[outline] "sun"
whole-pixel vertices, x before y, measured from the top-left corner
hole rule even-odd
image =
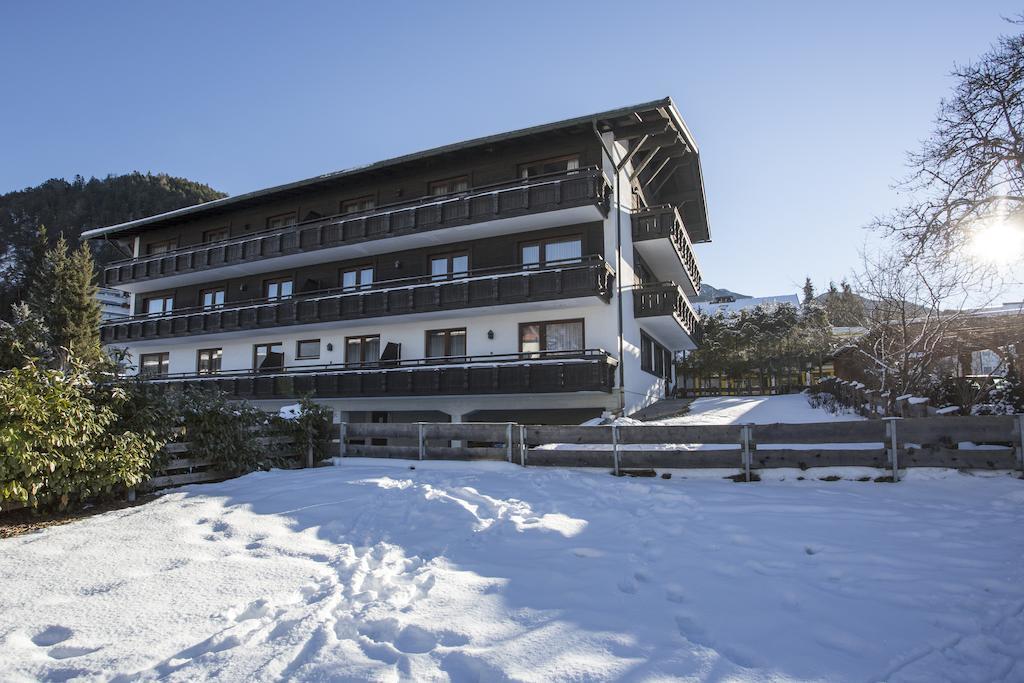
[[[969,238],[968,250],[972,257],[978,260],[998,265],[1005,265],[1013,263],[1024,256],[1024,227],[1019,222],[1006,219],[996,219],[982,224],[973,229]]]

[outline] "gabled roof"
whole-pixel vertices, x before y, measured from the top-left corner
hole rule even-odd
[[[227,212],[308,191],[326,188],[352,178],[403,165],[521,138],[541,135],[576,128],[581,129],[596,126],[602,133],[644,121],[643,115],[655,112],[665,112],[694,155],[699,155],[696,144],[671,98],[653,101],[455,143],[356,167],[228,197],[114,225],[83,231],[82,238],[89,238],[139,232],[140,230],[170,225],[179,221]],[[706,202],[699,162],[695,164],[700,206],[698,225],[688,226],[692,236],[696,234],[694,241],[708,241],[710,237],[706,217]]]

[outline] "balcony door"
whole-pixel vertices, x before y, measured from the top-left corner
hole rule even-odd
[[[540,352],[562,352],[579,351],[585,349],[584,322],[581,318],[576,320],[549,321],[530,323],[523,323],[519,325],[520,345],[520,352],[532,354]]]

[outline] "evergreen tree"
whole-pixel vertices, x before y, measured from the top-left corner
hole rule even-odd
[[[806,276],[805,281],[802,289],[803,295],[802,305],[805,306],[813,302],[815,294],[813,284],[810,278]]]
[[[0,371],[24,366],[35,361],[49,363],[52,359],[48,345],[48,334],[42,318],[23,303],[15,306],[11,316],[11,322],[0,320]]]
[[[104,360],[99,334],[101,315],[100,305],[96,297],[95,270],[91,252],[85,243],[71,253],[62,235],[54,247],[47,251],[42,263],[32,279],[28,295],[29,308],[38,312],[47,331],[47,342],[57,357],[63,357],[62,349],[67,349],[75,357],[92,368]]]

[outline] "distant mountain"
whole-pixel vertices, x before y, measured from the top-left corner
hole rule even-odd
[[[76,246],[83,230],[116,224],[228,196],[202,183],[170,175],[133,172],[118,176],[111,175],[101,179],[78,176],[71,180],[55,178],[36,186],[0,195],[0,318],[7,317],[11,304],[18,300],[20,289],[24,282],[24,265],[35,241],[38,226],[44,225],[51,244],[62,233],[72,246]],[[115,254],[100,252],[96,254],[99,263],[113,258]]]
[[[693,300],[700,302],[705,301],[709,301],[715,298],[720,297],[731,296],[737,299],[751,298],[751,295],[742,294],[726,289],[719,289],[707,283],[702,283],[699,295]]]

